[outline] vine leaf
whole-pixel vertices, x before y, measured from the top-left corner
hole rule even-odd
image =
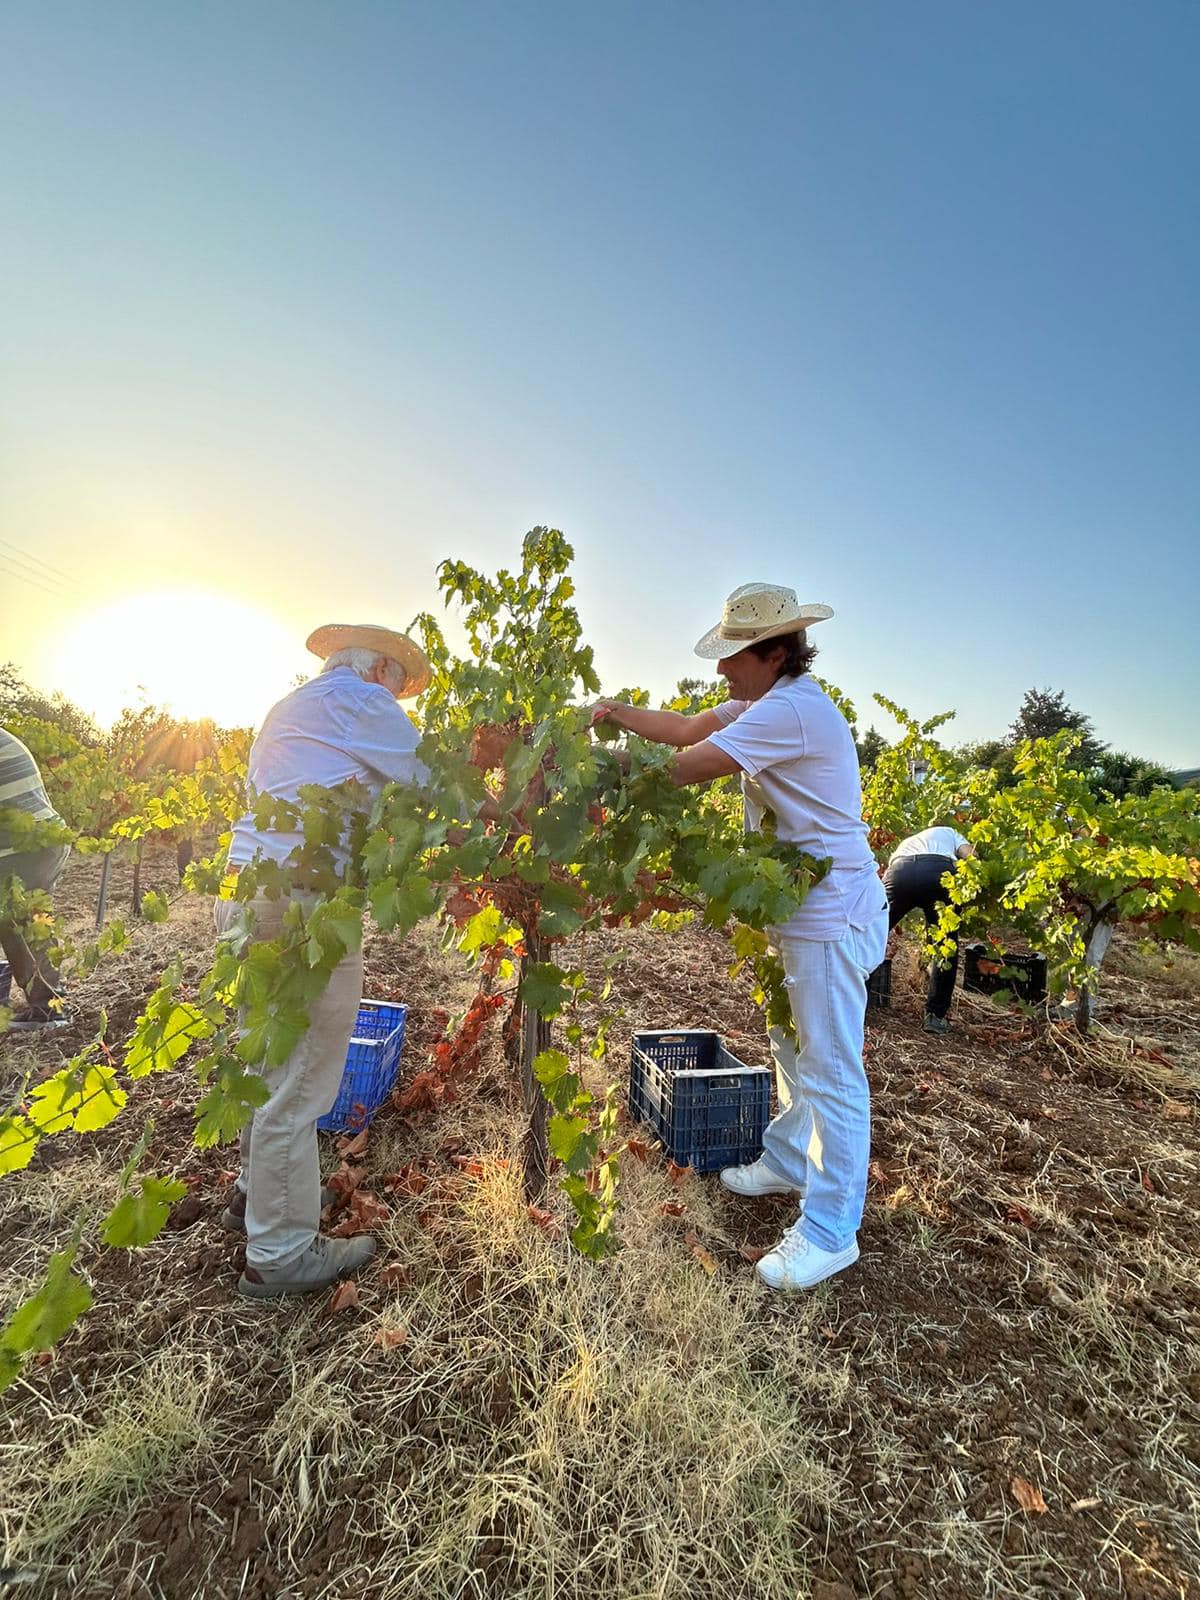
[[[102,1237],[107,1245],[129,1249],[143,1247],[157,1237],[166,1223],[172,1204],[187,1193],[187,1185],[177,1180],[146,1175],[140,1179],[140,1194],[127,1193],[120,1198],[102,1225]]]
[[[43,1286],[16,1310],[0,1332],[0,1390],[20,1375],[25,1355],[50,1350],[91,1306],[93,1297],[90,1288],[72,1269],[78,1247],[77,1240],[65,1250],[52,1257]]]

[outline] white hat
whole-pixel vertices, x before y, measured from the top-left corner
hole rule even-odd
[[[833,617],[833,609],[826,605],[812,602],[801,607],[792,588],[754,582],[736,589],[726,600],[721,622],[705,634],[695,646],[695,654],[706,659],[721,659],[737,653],[756,642],[804,630],[815,623]]]

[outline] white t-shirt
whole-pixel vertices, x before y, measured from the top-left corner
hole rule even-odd
[[[886,909],[886,898],[862,819],[859,763],[850,727],[836,705],[812,677],[782,678],[758,701],[727,701],[714,708],[723,726],[710,740],[743,768],[744,817],[747,831],[758,831],[766,807],[775,814],[778,839],[796,844],[818,858],[832,857],[831,873],[812,889],[798,913],[775,933],[819,940],[841,938],[849,928],[864,929]]]
[[[927,828],[903,840],[892,853],[888,865],[893,865],[906,858],[924,855],[934,855],[955,858],[959,848],[968,844],[964,836],[948,826]]]

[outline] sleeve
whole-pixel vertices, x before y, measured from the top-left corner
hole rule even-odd
[[[753,777],[762,770],[805,753],[804,730],[795,709],[785,702],[774,698],[765,698],[754,703],[732,702],[745,708],[727,726],[710,736],[710,742],[733,758],[746,774]]]
[[[957,854],[957,850],[962,847],[969,845],[969,841],[960,833],[956,830],[950,830],[953,841],[953,847],[952,854]]]
[[[743,714],[751,702],[740,700],[727,700],[716,705],[713,709],[723,729]]]
[[[412,722],[391,696],[385,691],[378,695],[371,695],[361,708],[355,723],[351,753],[367,767],[388,782],[399,782],[422,786],[429,782],[430,772],[415,754],[420,738]]]

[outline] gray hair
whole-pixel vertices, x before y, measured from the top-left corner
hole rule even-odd
[[[349,647],[335,652],[325,659],[322,670],[323,672],[344,666],[349,668],[364,680],[368,678],[376,663],[382,656],[389,661],[393,658],[384,656],[384,652],[363,647]],[[401,664],[393,662],[397,667]],[[400,666],[401,672],[406,671]]]
[[[349,668],[361,678],[366,679],[373,669],[380,656],[380,652],[362,647],[343,648],[335,652],[325,659],[322,671],[329,671],[335,668],[344,666]]]

